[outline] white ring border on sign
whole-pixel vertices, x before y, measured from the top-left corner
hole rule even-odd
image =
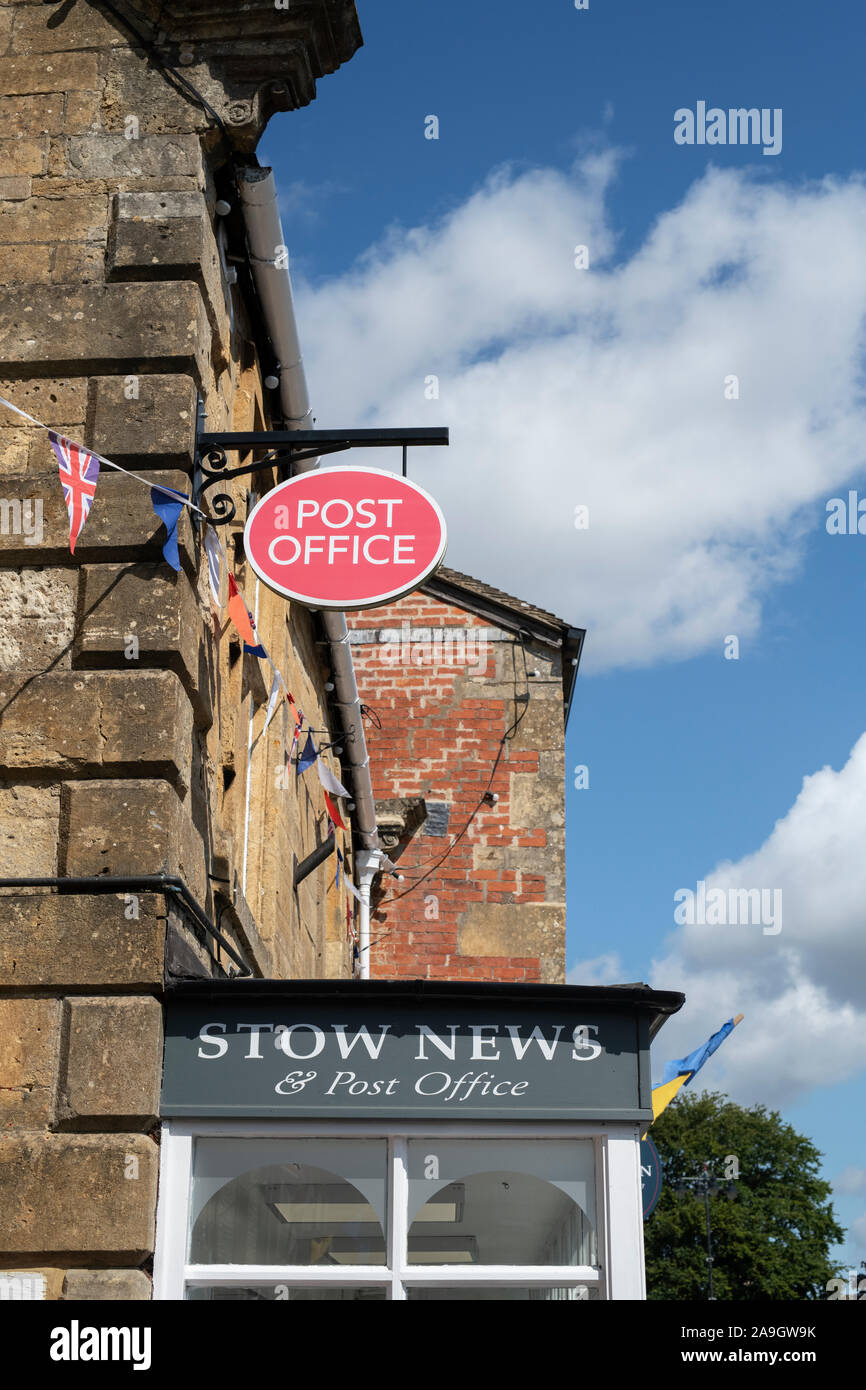
[[[378,607],[414,591],[441,566],[447,547],[447,527],[444,515],[436,500],[423,488],[413,481],[389,470],[360,466],[341,465],[331,468],[310,470],[285,481],[265,494],[256,504],[247,519],[244,531],[244,554],[251,567],[268,588],[308,608],[342,611],[361,610]],[[442,532],[441,544],[432,562],[412,579],[411,583],[360,602],[352,599],[333,599],[325,600],[293,590],[276,582],[258,566],[248,544],[249,530],[259,510],[268,502],[272,503],[275,495],[314,475],[321,477],[332,475],[359,473],[386,477],[410,488],[420,495],[430,504],[440,521]]]

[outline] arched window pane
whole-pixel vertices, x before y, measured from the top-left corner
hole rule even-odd
[[[595,1265],[596,1245],[592,1219],[595,1209],[594,1163],[592,1141],[540,1142],[519,1140],[415,1141],[409,1143],[409,1264]]]
[[[304,1140],[292,1141],[199,1140],[196,1147],[193,1186],[193,1219],[189,1257],[192,1263],[328,1265],[385,1264],[385,1200],[386,1144],[381,1141]]]

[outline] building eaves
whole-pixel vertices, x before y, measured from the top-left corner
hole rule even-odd
[[[585,634],[585,629],[573,627],[554,614],[473,577],[446,567],[440,567],[421,587],[422,591],[442,601],[454,604],[503,629],[519,635],[524,634],[561,650],[563,692],[566,724],[569,715]]]

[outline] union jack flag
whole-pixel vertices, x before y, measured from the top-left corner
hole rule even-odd
[[[100,468],[98,459],[84,447],[50,431],[48,436],[58,460],[60,478],[68,511],[70,527],[70,551],[74,554],[75,545],[87,518],[95,494]]]

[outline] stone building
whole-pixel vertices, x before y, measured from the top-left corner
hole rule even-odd
[[[290,767],[293,727],[285,703],[265,733],[266,669],[213,615],[202,526],[188,510],[178,524],[179,573],[163,561],[164,528],[140,479],[188,491],[196,475],[196,431],[309,427],[309,412],[295,415],[262,306],[244,205],[265,182],[254,149],[270,116],[311,102],[318,81],[350,59],[362,41],[353,0],[308,0],[280,10],[267,0],[237,6],[216,0],[138,0],[134,22],[110,6],[0,2],[0,243],[7,287],[0,308],[0,395],[33,418],[105,455],[128,473],[105,467],[73,557],[56,462],[44,430],[0,406],[0,1266],[35,1298],[149,1298],[157,1191],[163,1004],[167,984],[185,978],[350,979],[357,963],[331,861],[308,867],[329,831],[317,784]],[[523,715],[489,789],[501,799],[482,811],[440,877],[440,930],[432,931],[421,891],[394,915],[386,901],[401,881],[378,879],[375,927],[390,926],[389,944],[373,942],[376,974],[549,981],[563,978],[562,696],[571,689],[581,634],[459,575],[440,575],[414,598],[353,620],[351,645],[364,704],[399,717],[416,694],[430,712],[399,748],[362,718],[345,645],[325,619],[258,586],[243,556],[242,527],[252,496],[277,482],[276,470],[226,484],[238,520],[221,528],[227,564],[255,612],[256,630],[356,803],[343,845],[346,871],[357,879],[379,846],[377,820],[397,870],[434,851],[468,812],[516,709]],[[484,630],[490,665],[420,692],[415,667],[392,677],[385,648],[364,636],[373,625],[401,627],[403,620]]]

